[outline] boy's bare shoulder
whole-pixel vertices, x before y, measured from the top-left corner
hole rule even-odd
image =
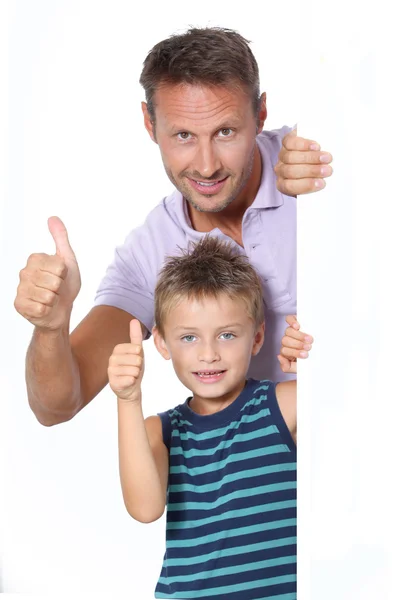
[[[283,417],[290,432],[295,440],[296,442],[297,420],[297,381],[286,381],[276,385],[276,395],[278,404]]]
[[[158,441],[163,441],[162,422],[160,417],[156,415],[152,415],[145,419],[145,425],[147,434],[149,438],[150,443]]]
[[[276,384],[276,392],[277,398],[281,397],[288,400],[296,399],[297,382],[295,379],[290,381],[286,381]]]

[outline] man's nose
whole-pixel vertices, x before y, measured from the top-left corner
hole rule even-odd
[[[193,166],[193,168],[200,176],[201,180],[212,178],[214,174],[221,170],[222,166],[219,156],[218,151],[211,141],[205,141],[198,144],[197,150]]]

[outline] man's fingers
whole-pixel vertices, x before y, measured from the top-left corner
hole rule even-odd
[[[295,349],[300,350],[304,350],[308,351],[312,349],[312,344],[310,343],[305,343],[301,340],[292,338],[294,337],[284,336],[281,343],[282,343],[282,347]]]
[[[315,179],[311,178],[292,180],[287,180],[282,178],[278,178],[277,182],[277,186],[280,191],[284,194],[288,196],[294,196],[307,194],[311,193],[316,192],[326,187],[326,182],[322,179]]]
[[[28,295],[28,300],[34,301],[49,307],[54,306],[58,300],[58,294],[48,289],[42,288],[37,286],[33,286],[28,290],[29,297]]]
[[[295,315],[287,315],[285,319],[287,324],[293,328],[298,330],[300,329],[300,325],[297,320],[297,316]]]
[[[308,151],[306,150],[319,151],[321,146],[315,141],[297,136],[297,128],[296,128],[284,137],[282,141],[282,146],[289,150]]]
[[[141,324],[137,319],[132,319],[130,323],[130,340],[132,344],[138,345],[142,345],[143,338]]]
[[[297,165],[308,164],[315,165],[324,164],[326,165],[332,162],[333,158],[331,154],[327,152],[313,151],[309,151],[281,150],[279,157],[280,162],[287,164],[293,164]]]
[[[15,299],[14,305],[17,311],[22,315],[29,320],[32,319],[42,319],[48,316],[51,312],[52,308],[44,304],[28,299],[26,299],[23,304],[19,302],[18,298]]]
[[[54,216],[48,219],[48,227],[56,246],[56,254],[61,257],[67,260],[69,259],[76,260],[75,255],[70,245],[66,228],[62,221],[58,217]]]
[[[285,347],[281,347],[280,354],[284,357],[292,360],[300,358],[306,358],[309,356],[309,352],[305,350],[300,350],[292,348]]]
[[[282,177],[284,179],[293,179],[322,178],[329,177],[333,174],[333,169],[330,165],[300,164],[286,164],[279,162],[274,169],[278,177]]]
[[[288,327],[285,331],[285,336],[287,336],[296,340],[298,340],[306,344],[312,344],[314,340],[313,337],[308,334],[305,334],[304,332],[293,329],[293,327]]]

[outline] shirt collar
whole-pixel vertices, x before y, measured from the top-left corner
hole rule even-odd
[[[256,196],[252,204],[249,208],[253,208],[260,209],[277,207],[283,205],[283,197],[276,187],[276,176],[274,170],[273,158],[268,150],[268,145],[261,142],[261,135],[256,138],[256,140],[261,156],[262,172],[260,185]]]

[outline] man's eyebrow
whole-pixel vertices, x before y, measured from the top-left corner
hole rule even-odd
[[[231,118],[225,119],[215,126],[214,131],[218,131],[222,129],[229,128],[236,128],[240,126],[240,120],[236,116]],[[174,123],[168,124],[168,131],[172,133],[176,133],[183,132],[192,133],[190,127],[185,128],[185,127]]]
[[[233,117],[228,119],[224,119],[219,125],[218,123],[217,130],[218,130],[226,128],[237,127],[240,125],[241,120],[236,117]]]

